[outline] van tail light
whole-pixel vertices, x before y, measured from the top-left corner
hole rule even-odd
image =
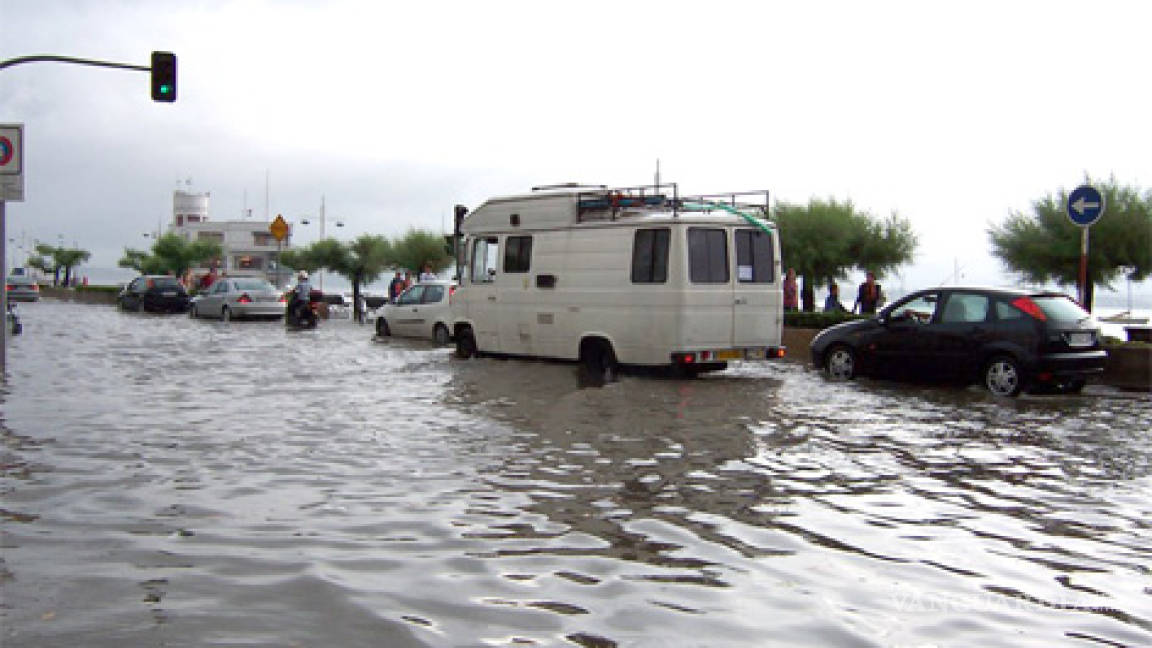
[[[696,362],[696,357],[694,353],[673,353],[671,357],[673,364],[692,364]]]
[[[247,293],[244,293],[237,299],[237,303],[243,303],[245,304],[252,303],[252,299],[250,297]]]
[[[1034,301],[1027,297],[1020,297],[1012,302],[1013,306],[1039,321],[1047,321],[1047,316]]]

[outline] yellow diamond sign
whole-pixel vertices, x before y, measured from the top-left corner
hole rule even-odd
[[[289,233],[290,229],[288,224],[282,217],[279,214],[269,227],[269,231],[274,238],[279,242],[282,242]]]

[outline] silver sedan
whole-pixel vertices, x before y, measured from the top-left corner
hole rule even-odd
[[[191,317],[210,317],[225,320],[248,318],[278,318],[284,315],[286,302],[283,292],[278,290],[270,283],[264,279],[243,277],[235,278],[223,277],[214,282],[209,288],[193,299],[189,312]]]

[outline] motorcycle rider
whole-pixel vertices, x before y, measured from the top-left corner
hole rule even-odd
[[[302,321],[306,315],[304,311],[310,307],[310,297],[311,287],[307,271],[302,270],[298,273],[297,280],[297,284],[293,291],[292,296],[293,302],[292,306],[294,315],[298,321]]]

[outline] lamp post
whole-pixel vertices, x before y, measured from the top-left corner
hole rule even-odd
[[[325,209],[325,199],[323,195],[319,213],[320,235],[320,240],[325,239],[325,225],[327,219]],[[318,284],[318,289],[323,292],[324,269],[321,269]],[[311,221],[307,218],[301,218],[300,225],[309,225]],[[343,227],[343,222],[339,220],[335,220],[336,227]]]

